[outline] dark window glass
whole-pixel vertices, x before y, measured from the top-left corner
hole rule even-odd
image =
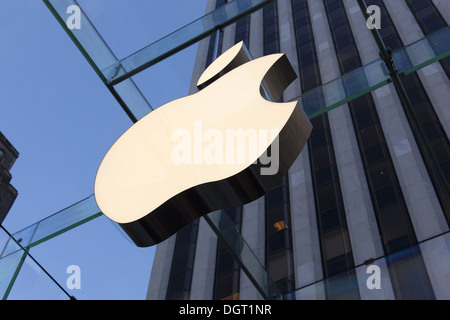
[[[323,185],[333,181],[334,179],[334,174],[333,176],[334,170],[335,169],[331,166],[329,166],[316,171],[315,170],[314,176],[317,187],[321,187]]]
[[[328,129],[328,121],[326,115],[322,115],[311,119],[311,123],[313,126],[313,131],[317,131],[317,132],[325,130],[327,127]]]
[[[450,161],[446,161],[448,162],[443,163],[441,166],[443,172],[446,180],[449,181],[450,181]]]
[[[368,165],[371,165],[378,162],[385,160],[385,155],[384,157],[383,149],[380,144],[370,148],[366,150],[364,150],[364,154]]]
[[[197,237],[198,227],[198,220],[183,228],[177,233],[173,255],[166,297],[168,299],[189,298],[189,294],[192,277],[192,271],[194,259],[195,246]]]
[[[356,275],[354,270],[350,270],[346,272],[339,274],[335,276],[325,280],[326,296],[327,300],[360,300],[361,298],[359,292],[358,283]]]
[[[421,123],[426,123],[430,121],[436,121],[437,119],[436,115],[435,114],[432,110],[432,108],[429,102],[427,100],[426,102],[422,102],[417,104],[414,106],[414,110],[415,116],[419,119]]]
[[[273,233],[268,235],[268,254],[271,255],[280,251],[283,250],[290,248],[288,230],[284,229],[283,230],[277,231]]]
[[[443,137],[442,137],[438,139],[434,139],[430,144],[431,146],[438,163],[443,163],[447,162],[450,158],[449,156],[450,152],[450,148],[447,140]]]
[[[357,126],[360,129],[362,129],[374,123],[374,119],[371,112],[362,112],[358,114],[355,114],[355,118]]]
[[[417,77],[411,76],[413,77],[409,76],[402,78],[402,82],[406,90],[407,90],[408,96],[412,104],[415,105],[419,103],[424,102],[429,100],[424,90],[418,89],[419,87],[419,80]]]
[[[347,255],[344,254],[331,259],[330,259],[326,261],[327,268],[329,275],[330,276],[338,274],[348,270],[349,268],[348,262],[347,259]]]
[[[188,272],[182,271],[177,273],[171,274],[170,280],[168,286],[167,292],[169,296],[173,294],[178,293],[181,291],[189,290],[187,283],[190,278],[189,275],[191,274]]]
[[[375,189],[377,189],[387,185],[391,183],[392,179],[388,169],[385,163],[381,163],[370,168],[370,177],[373,185]]]
[[[359,131],[359,134],[361,138],[361,141],[365,149],[367,149],[377,145],[378,144],[380,139],[379,140],[380,133],[378,130],[378,126],[374,125],[371,125]]]
[[[341,225],[338,209],[337,208],[321,213],[321,217],[320,222],[321,220],[321,226],[322,230],[324,233],[340,227]]]
[[[232,294],[238,292],[238,284],[233,272],[228,273],[216,278],[216,280],[214,288],[214,295],[215,299],[231,299]]]
[[[188,243],[187,245],[181,246],[179,247],[179,251],[177,255],[174,255],[172,262],[172,269],[173,273],[182,271],[185,269],[187,264],[189,260],[190,250],[189,251],[190,246]]]
[[[328,144],[328,139],[326,131],[322,131],[320,132],[313,132],[313,133],[310,137],[311,148],[314,150]]]
[[[283,202],[286,201],[286,192],[285,187],[282,186],[274,189],[267,194],[267,196],[268,206],[271,207],[278,205]]]
[[[217,257],[217,269],[216,271],[217,275],[221,275],[228,272],[233,271],[234,267],[234,260],[232,256],[228,253],[226,254],[224,254]]]
[[[361,63],[358,57],[356,56],[351,56],[353,57],[349,57],[346,59],[342,59],[341,62],[342,70],[345,70],[344,73],[347,73],[360,67]]]
[[[240,278],[240,269],[238,264],[233,257],[224,242],[219,239],[217,245],[214,295],[213,299],[229,299],[234,300],[238,299],[238,294]],[[219,224],[220,224],[220,228],[223,233],[227,233],[230,227],[240,230],[242,218],[242,207],[235,207],[226,209]],[[240,250],[241,244],[237,238],[232,238],[234,239],[229,241],[231,246],[236,251]],[[221,286],[223,281],[227,281],[231,276],[232,282],[229,286],[218,288],[218,286]]]
[[[191,226],[187,226],[183,228],[177,233],[176,241],[176,245],[179,246],[184,245],[191,242],[192,241],[196,238],[195,234],[192,232],[192,228]]]
[[[338,206],[337,197],[335,188],[335,184],[334,183],[332,184],[326,185],[318,189],[318,196],[320,200],[319,207],[320,212],[325,212],[335,208]]]
[[[434,121],[432,121],[422,125],[422,129],[424,132],[427,139],[432,140],[437,137],[441,136],[440,128],[438,123]]]
[[[401,253],[388,256],[387,262],[394,292],[397,299],[402,300],[434,300],[435,298],[433,291],[423,259],[418,245],[401,251]]]
[[[380,211],[378,218],[380,227],[383,231],[382,235],[386,248],[388,248],[387,252],[388,254],[415,244],[414,233],[410,224],[407,220],[405,215],[400,213],[405,212],[405,208],[399,205],[395,205]],[[405,239],[409,241],[405,243]]]
[[[331,146],[327,145],[319,148],[313,151],[312,150],[314,160],[313,164],[314,168],[314,170],[318,170],[329,165],[331,161],[330,151],[330,147]]]
[[[346,270],[353,266],[350,258],[351,256],[351,249],[349,243],[348,235],[346,230],[342,229],[337,229],[323,234],[323,244],[325,258],[324,259],[327,266],[328,272],[327,277]]]
[[[397,201],[397,195],[396,197],[394,186],[390,185],[380,189],[375,192],[378,208],[381,210],[388,206],[395,204]]]
[[[345,48],[346,47],[353,45],[354,43],[353,37],[352,37],[349,35],[344,35],[346,36],[342,36],[336,44],[336,46],[335,44],[337,50],[341,50]]]
[[[268,259],[267,263],[270,270],[270,275],[272,280],[276,282],[283,279],[291,278],[293,272],[290,261],[292,261],[291,254],[288,250],[284,250],[276,254],[271,255]]]

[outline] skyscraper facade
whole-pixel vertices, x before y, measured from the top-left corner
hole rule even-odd
[[[450,58],[445,58],[418,71],[402,76],[401,81],[410,101],[412,111],[402,104],[395,87],[391,83],[312,119],[313,130],[308,143],[281,183],[263,197],[242,207],[225,209],[229,217],[282,293],[288,299],[450,299],[450,241],[447,237],[450,221],[450,200],[447,193],[450,180],[450,107]],[[191,88],[192,93],[197,90],[195,85],[202,72],[219,54],[238,42],[243,41],[254,58],[278,52],[285,53],[299,76],[283,94],[283,101],[291,101],[306,92],[318,92],[307,96],[318,103],[325,99],[322,91],[314,89],[379,59],[379,50],[356,0],[278,0],[199,43]],[[151,299],[260,299],[260,295],[252,283],[202,217],[157,247],[147,297]],[[377,5],[381,13],[379,35],[393,52],[447,27],[450,20],[450,3],[438,0],[366,0],[367,5]],[[208,0],[207,13],[224,4],[226,0]],[[377,266],[379,280],[370,277],[370,265]]]

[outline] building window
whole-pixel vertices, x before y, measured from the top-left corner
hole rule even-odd
[[[182,229],[177,233],[170,274],[166,298],[168,300],[189,300],[191,286],[196,244],[198,231],[198,219]]]
[[[240,273],[240,269],[239,265],[221,240],[218,238],[217,248],[213,299],[218,300],[239,300]],[[225,209],[220,222],[220,228],[222,232],[227,233],[227,228],[236,228],[239,232],[241,231],[242,217],[242,207],[235,207],[237,208]]]

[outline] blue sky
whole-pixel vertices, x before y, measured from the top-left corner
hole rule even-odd
[[[41,0],[18,0],[3,2],[0,14],[0,60],[3,66],[0,81],[0,129],[21,154],[12,170],[12,183],[20,194],[3,224],[11,232],[15,232],[36,222],[91,195],[98,166],[111,145],[132,123]],[[82,289],[69,292],[80,299],[144,299],[149,280],[154,248],[137,248],[105,217],[101,217],[33,248],[30,253],[65,288],[67,276],[66,269],[71,264],[80,265]],[[202,15],[205,7],[206,0],[188,2],[177,0],[166,1],[124,0],[84,0],[79,3],[85,5],[88,14],[116,55],[121,58]],[[137,76],[136,81],[152,105],[157,106],[187,94],[196,47],[192,47]],[[59,292],[36,266],[27,261],[9,298],[55,298]],[[175,5],[183,6],[183,10],[173,10]]]

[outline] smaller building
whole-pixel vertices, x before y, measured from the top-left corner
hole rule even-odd
[[[12,177],[10,171],[12,167],[19,155],[19,153],[0,131],[0,224],[2,223],[8,213],[18,194],[17,190],[13,187],[10,183]]]

